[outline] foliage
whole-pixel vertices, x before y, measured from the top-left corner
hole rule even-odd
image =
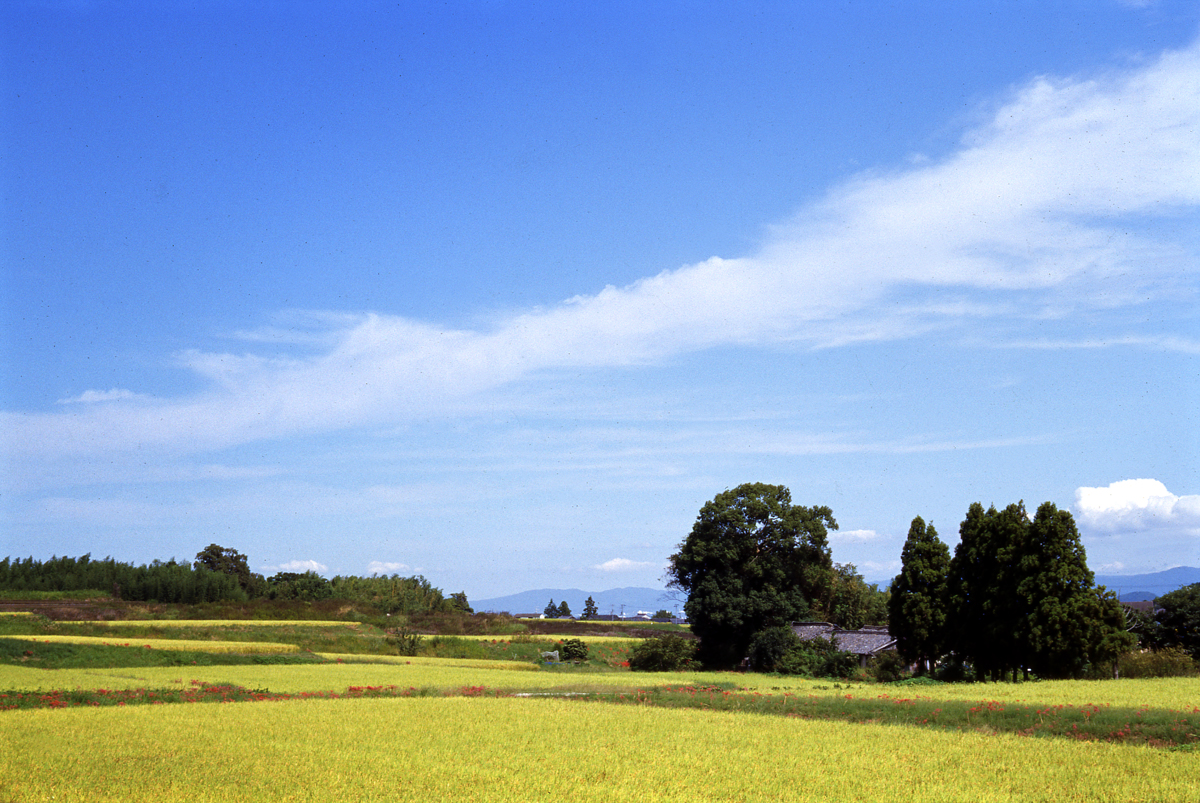
[[[867,625],[886,625],[888,615],[887,603],[888,593],[880,590],[876,584],[867,584],[852,563],[834,564],[827,589],[823,599],[818,602],[822,612],[819,618],[848,630],[854,630]]]
[[[660,609],[654,613],[651,618],[654,619],[665,619],[670,620],[674,618],[673,613],[665,609]]]
[[[562,618],[570,618],[572,614],[569,605],[564,599],[560,604],[558,608],[558,616]]]
[[[223,547],[214,543],[209,545],[196,555],[194,566],[198,568],[202,566],[211,571],[235,577],[241,588],[251,597],[263,595],[263,576],[251,572],[248,565],[248,558],[235,549]]]
[[[1155,620],[1158,626],[1157,639],[1162,646],[1180,646],[1195,659],[1200,660],[1200,582],[1177,589],[1154,600],[1158,609],[1155,615]]]
[[[245,600],[247,595],[234,576],[214,571],[204,566],[194,567],[186,563],[154,561],[147,565],[136,566],[118,562],[111,557],[94,561],[88,553],[79,558],[55,557],[43,562],[32,558],[11,560],[7,556],[0,561],[0,588],[8,592],[65,592],[89,589],[103,589],[124,600],[149,601],[191,604],[224,600]]]
[[[758,672],[775,672],[780,661],[792,650],[800,646],[800,640],[789,626],[780,625],[760,630],[751,640],[748,651],[749,664],[751,669]]]
[[[630,653],[629,666],[632,670],[656,672],[673,671],[681,671],[691,667],[696,655],[696,645],[694,641],[674,634],[667,634],[662,636],[645,639]]]
[[[746,655],[751,637],[761,630],[806,618],[812,601],[822,599],[829,591],[832,569],[826,531],[838,528],[829,508],[793,506],[787,487],[754,483],[723,492],[703,506],[689,536],[670,559],[668,571],[669,585],[687,594],[685,609],[693,631],[700,640],[698,656],[706,666],[717,668],[735,667]]]
[[[543,616],[547,618],[557,618],[559,615],[559,607],[554,602],[551,597],[550,601],[543,610]]]
[[[985,512],[979,503],[973,504],[960,528],[960,541],[951,560],[947,644],[963,662],[972,664],[977,675],[999,679],[1011,672],[1014,679],[1019,671],[1033,672],[1040,677],[1073,677],[1082,675],[1092,663],[1110,663],[1133,646],[1135,638],[1125,630],[1123,609],[1110,592],[1096,588],[1072,514],[1046,502],[1031,519],[1020,502],[998,513],[994,507]]]
[[[392,646],[396,648],[398,654],[404,656],[415,656],[419,652],[424,636],[406,627],[400,627],[387,632],[386,640]]]
[[[598,618],[598,613],[597,606],[593,598],[590,596],[585,600],[582,618],[584,620],[593,620]]]
[[[1147,650],[1131,652],[1121,656],[1118,662],[1120,677],[1129,679],[1142,678],[1193,677],[1200,675],[1200,664],[1182,647],[1174,646],[1155,651]]]
[[[559,648],[561,661],[582,661],[587,659],[588,655],[588,645],[582,640],[575,638],[569,638],[563,640]]]
[[[302,573],[280,572],[267,579],[267,597],[271,599],[315,601],[332,597],[332,589],[329,582],[314,571],[310,571]]]
[[[839,650],[833,642],[827,639],[820,637],[797,642],[775,665],[775,671],[781,674],[814,677],[846,678],[852,676],[859,667],[859,659],[855,655]]]
[[[908,668],[904,660],[896,650],[887,650],[870,657],[866,669],[869,676],[877,682],[890,683],[901,681],[909,676]]]
[[[453,601],[446,598],[441,590],[432,586],[429,580],[418,574],[407,578],[394,574],[390,576],[359,577],[355,576],[336,576],[330,580],[330,596],[334,599],[368,603],[388,614],[420,615],[434,613],[454,613],[458,609]]]
[[[465,591],[455,593],[451,594],[449,599],[451,603],[459,612],[467,614],[473,614],[474,612],[468,601]]]
[[[889,633],[897,639],[897,651],[906,661],[919,663],[922,671],[926,671],[943,651],[947,618],[947,584],[951,561],[949,549],[938,537],[932,523],[927,527],[921,516],[913,518],[901,556],[902,566],[900,574],[893,580],[888,606]]]

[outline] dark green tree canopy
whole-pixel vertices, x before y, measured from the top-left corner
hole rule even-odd
[[[1196,659],[1200,661],[1200,583],[1183,587],[1162,596],[1155,601],[1159,609],[1156,613],[1155,620],[1158,625],[1158,637],[1162,646],[1180,646]]]
[[[1031,671],[1043,677],[1078,677],[1090,664],[1111,661],[1136,641],[1125,629],[1122,608],[1111,593],[1094,587],[1094,577],[1086,563],[1086,555],[1071,514],[1046,501],[1031,518],[1022,503],[985,512],[978,503],[972,505],[960,529],[961,541],[951,562],[948,644],[959,657],[973,664],[979,674],[1000,678],[1008,672]]]
[[[559,615],[559,607],[554,602],[552,597],[543,611],[543,616],[546,618],[557,618]]]
[[[449,598],[451,605],[459,612],[467,614],[474,614],[473,608],[470,605],[465,591],[461,591],[456,593],[452,593]]]
[[[572,615],[570,608],[566,600],[563,600],[558,607],[558,616],[562,618],[570,618]]]
[[[906,661],[918,662],[927,667],[942,654],[945,644],[947,586],[951,559],[949,548],[939,539],[933,524],[927,525],[920,516],[913,519],[901,554],[902,566],[900,574],[893,580],[888,605],[889,631],[897,640],[897,650]]]
[[[252,573],[249,569],[247,557],[234,549],[222,547],[214,543],[209,545],[196,555],[194,566],[198,568],[202,566],[212,571],[230,575],[236,577],[240,586],[250,594],[261,592],[264,582],[261,576]]]
[[[582,619],[589,620],[598,618],[598,613],[597,606],[593,598],[590,595],[585,601]]]
[[[726,668],[737,665],[746,655],[752,637],[761,630],[808,617],[811,601],[824,598],[831,583],[832,562],[826,533],[838,528],[829,507],[792,506],[790,491],[782,486],[754,483],[723,492],[703,506],[689,536],[670,559],[668,571],[669,585],[687,594],[685,609],[694,634],[700,639],[698,658],[709,667]]]

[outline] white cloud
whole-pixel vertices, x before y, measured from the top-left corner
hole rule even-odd
[[[149,398],[125,389],[114,388],[106,391],[86,390],[77,396],[58,400],[56,404],[87,404],[114,401],[127,401]]]
[[[1176,291],[1168,277],[1186,281],[1195,258],[1186,241],[1154,240],[1136,233],[1143,223],[1192,211],[1200,201],[1200,44],[1130,69],[1088,79],[1039,78],[1016,90],[948,156],[849,179],[784,224],[773,227],[757,251],[741,258],[714,258],[552,306],[497,319],[489,328],[457,329],[385,315],[304,314],[305,336],[290,338],[276,328],[241,334],[248,344],[262,349],[310,346],[308,354],[183,352],[178,363],[208,383],[206,393],[172,400],[149,400],[127,390],[87,391],[69,401],[107,401],[56,413],[0,413],[7,452],[63,456],[141,449],[203,451],[282,436],[441,415],[479,402],[478,394],[546,371],[645,364],[720,345],[830,347],[952,330],[964,321],[1017,323],[1088,308],[1141,304]],[[1170,333],[1156,337],[1159,347],[1170,347]],[[1175,348],[1195,345],[1178,337]]]
[[[658,564],[651,562],[640,562],[622,558],[615,558],[595,566],[592,568],[606,572],[624,572],[633,571],[656,567]]]
[[[398,574],[410,571],[411,567],[406,564],[397,562],[388,562],[372,561],[368,564],[367,571],[368,575],[385,575]]]
[[[1154,479],[1131,479],[1112,483],[1106,487],[1079,487],[1075,494],[1075,512],[1083,529],[1096,534],[1128,534],[1149,531],[1171,531],[1176,534],[1200,537],[1200,495],[1178,496],[1170,492],[1162,482]]]
[[[328,571],[328,567],[318,562],[311,560],[294,560],[274,566],[267,566],[263,568],[270,572],[285,572],[296,573],[315,572],[322,575]]]
[[[829,532],[828,537],[830,541],[863,542],[877,541],[885,536],[873,530],[865,529],[858,529],[854,530],[841,530]]]

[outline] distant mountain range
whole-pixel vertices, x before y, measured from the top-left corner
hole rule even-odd
[[[1103,585],[1109,590],[1117,594],[1122,601],[1150,600],[1184,586],[1200,582],[1200,568],[1182,566],[1154,573],[1134,575],[1096,575],[1095,580],[1096,585]]]
[[[661,609],[682,613],[683,598],[668,597],[668,590],[642,587],[627,587],[602,591],[585,591],[577,589],[538,589],[490,599],[468,600],[476,612],[507,612],[511,614],[540,614],[552,599],[557,605],[565,599],[573,615],[582,615],[585,600],[590,596],[594,599],[599,613],[631,616],[640,611],[653,613]],[[1188,567],[1177,567],[1155,573],[1132,575],[1096,575],[1095,582],[1118,594],[1122,601],[1150,600],[1186,585],[1200,582],[1200,568]]]
[[[565,600],[574,616],[579,617],[583,612],[585,600],[591,595],[599,613],[631,616],[641,611],[652,614],[661,609],[682,613],[683,600],[668,599],[668,590],[639,587],[627,587],[602,591],[585,591],[577,589],[539,589],[491,599],[469,600],[471,606],[477,612],[506,612],[512,614],[541,614],[551,599],[556,605]]]

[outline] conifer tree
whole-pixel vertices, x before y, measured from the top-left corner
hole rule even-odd
[[[598,615],[598,610],[595,601],[590,595],[585,601],[582,618],[586,620],[596,619]]]
[[[1094,587],[1094,577],[1086,563],[1086,555],[1071,514],[1047,501],[1031,519],[1021,502],[997,512],[994,506],[985,513],[980,503],[973,504],[960,528],[961,539],[950,565],[948,624],[946,630],[949,648],[961,659],[974,665],[977,677],[1001,678],[1031,671],[1042,677],[1077,677],[1090,664],[1109,662],[1133,646],[1134,638],[1125,631],[1123,614],[1113,594]]]
[[[1024,661],[1023,626],[1020,609],[1014,603],[1017,581],[1015,568],[1029,521],[1023,503],[1009,505],[1003,512],[991,507],[985,512],[980,503],[973,503],[960,527],[960,541],[951,560],[947,632],[948,646],[962,659],[972,664],[978,676],[999,679],[1007,671],[1022,666]]]
[[[943,651],[945,641],[947,590],[950,561],[950,550],[939,538],[931,523],[928,527],[918,515],[912,522],[902,553],[901,573],[893,580],[888,605],[889,631],[897,640],[898,653],[907,661],[920,663],[922,670],[932,669],[932,663]]]

